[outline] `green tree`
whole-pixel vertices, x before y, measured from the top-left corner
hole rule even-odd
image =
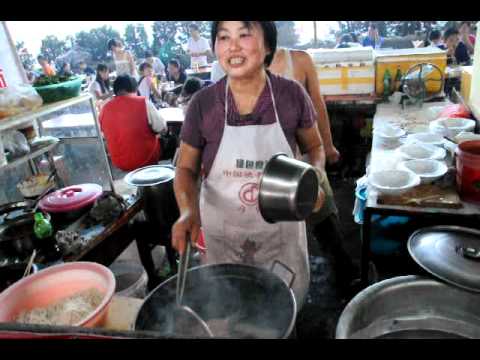
[[[297,44],[299,39],[298,35],[295,30],[295,25],[294,21],[275,21],[278,33],[277,38],[277,45],[284,47],[293,47]]]
[[[113,38],[122,40],[120,34],[115,30],[109,26],[103,26],[103,27],[91,29],[89,32],[83,31],[80,32],[75,35],[75,41],[77,46],[82,49],[87,51],[91,54],[93,62],[107,62],[109,59],[107,45],[108,40]]]
[[[149,49],[148,37],[143,24],[139,24],[135,25],[131,24],[128,24],[125,30],[125,36],[124,34],[125,44],[126,48],[131,51],[136,58],[143,58],[146,50]]]
[[[18,54],[23,66],[25,70],[30,71],[32,70],[35,63],[34,57],[33,56],[24,45],[24,42],[17,42],[15,46],[16,46],[16,50]]]
[[[68,49],[66,42],[57,38],[57,37],[53,35],[49,35],[41,41],[41,46],[40,53],[46,57],[50,61],[55,61],[57,57],[63,55]]]

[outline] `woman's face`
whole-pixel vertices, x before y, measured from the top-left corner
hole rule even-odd
[[[100,71],[100,75],[103,80],[108,80],[109,76],[109,70],[103,70],[105,71]]]
[[[219,62],[230,78],[241,78],[248,77],[258,72],[264,67],[264,62],[265,56],[269,54],[270,50],[265,46],[263,30],[258,23],[253,22],[249,29],[242,21],[224,21],[219,24],[215,45],[215,52]]]

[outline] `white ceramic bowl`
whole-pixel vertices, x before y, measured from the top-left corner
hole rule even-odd
[[[472,132],[475,127],[475,121],[471,119],[459,118],[439,118],[439,119],[432,121],[429,126],[431,131],[437,133],[441,134],[443,136],[447,136],[452,138],[459,134],[459,133],[463,131]]]
[[[375,143],[387,148],[393,148],[402,145],[401,138],[405,136],[406,132],[402,129],[388,124],[382,126],[373,130],[374,137],[375,139]]]
[[[399,195],[406,192],[412,188],[420,184],[421,180],[419,176],[410,171],[404,170],[385,170],[375,172],[369,175],[368,181],[371,186],[380,193],[384,194],[393,195]]]
[[[399,163],[398,168],[400,170],[405,170],[410,171],[419,176],[422,183],[430,183],[441,178],[447,173],[448,169],[445,163],[437,160],[432,160],[429,159],[425,160],[409,160]]]
[[[405,144],[401,146],[396,150],[402,160],[416,160],[429,159],[440,160],[446,157],[446,153],[445,149],[438,147],[433,145],[415,142],[416,143],[411,143]]]
[[[417,133],[411,134],[408,137],[408,141],[411,142],[417,142],[434,145],[438,146],[442,146],[444,141],[444,139],[442,135],[437,133],[427,132],[421,132]]]

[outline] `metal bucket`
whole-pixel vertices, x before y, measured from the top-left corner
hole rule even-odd
[[[336,339],[359,338],[368,339],[383,338],[480,338],[480,297],[478,293],[468,292],[435,280],[423,277],[410,275],[388,279],[370,286],[355,296],[341,314],[336,330]]]
[[[265,221],[272,223],[282,221],[298,221],[305,220],[312,212],[317,200],[319,184],[317,174],[312,166],[304,162],[290,158],[285,154],[281,153],[275,155],[267,162],[260,182],[258,199],[260,212]]]
[[[293,292],[281,278],[267,269],[241,264],[218,264],[195,267],[188,270],[186,280],[183,302],[194,310],[201,318],[207,322],[215,337],[222,338],[287,338],[290,334],[295,323],[296,315],[296,304]],[[173,276],[161,284],[148,295],[138,313],[135,322],[135,330],[147,330],[156,331],[166,336],[177,337],[182,337],[174,332],[174,326],[171,314],[176,304],[175,290],[177,277]],[[196,337],[191,334],[184,337]]]

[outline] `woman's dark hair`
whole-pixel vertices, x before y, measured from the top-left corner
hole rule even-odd
[[[448,28],[444,33],[444,38],[445,40],[449,38],[451,36],[460,34],[459,33],[459,31],[454,27],[450,27],[452,28]]]
[[[47,60],[45,56],[41,55],[38,55],[37,57],[37,61],[46,60]]]
[[[145,58],[153,57],[153,53],[151,51],[147,50],[145,53]]]
[[[146,68],[153,68],[153,67],[150,63],[146,62],[144,62],[139,66],[139,70],[142,74],[143,72]]]
[[[132,93],[136,93],[138,85],[136,79],[128,75],[121,75],[116,78],[116,79],[113,84],[113,90],[115,95],[118,96],[121,92]]]
[[[110,90],[110,81],[109,79],[105,80],[100,76],[100,72],[102,72],[108,70],[108,69],[107,65],[101,63],[97,65],[96,72],[96,83],[97,81],[100,85],[102,93],[104,94],[108,91]]]
[[[116,39],[110,39],[107,43],[107,47],[111,52],[112,48],[112,47],[117,46],[121,46],[121,44],[122,44],[120,40]]]
[[[264,63],[266,67],[270,66],[274,56],[277,46],[277,29],[274,21],[260,21],[256,22],[261,26],[264,34],[264,41],[266,46],[271,52],[265,56]],[[218,31],[218,27],[221,22],[219,21],[213,21],[211,27],[211,37],[212,49],[215,50],[215,43]],[[246,27],[250,29],[255,21],[243,21]]]
[[[185,82],[182,88],[181,95],[184,97],[189,97],[191,96],[203,87],[203,83],[202,82],[199,78],[193,77],[189,77]]]
[[[168,65],[169,64],[176,66],[177,68],[181,68],[181,66],[179,60],[175,59],[171,59],[168,61]]]

